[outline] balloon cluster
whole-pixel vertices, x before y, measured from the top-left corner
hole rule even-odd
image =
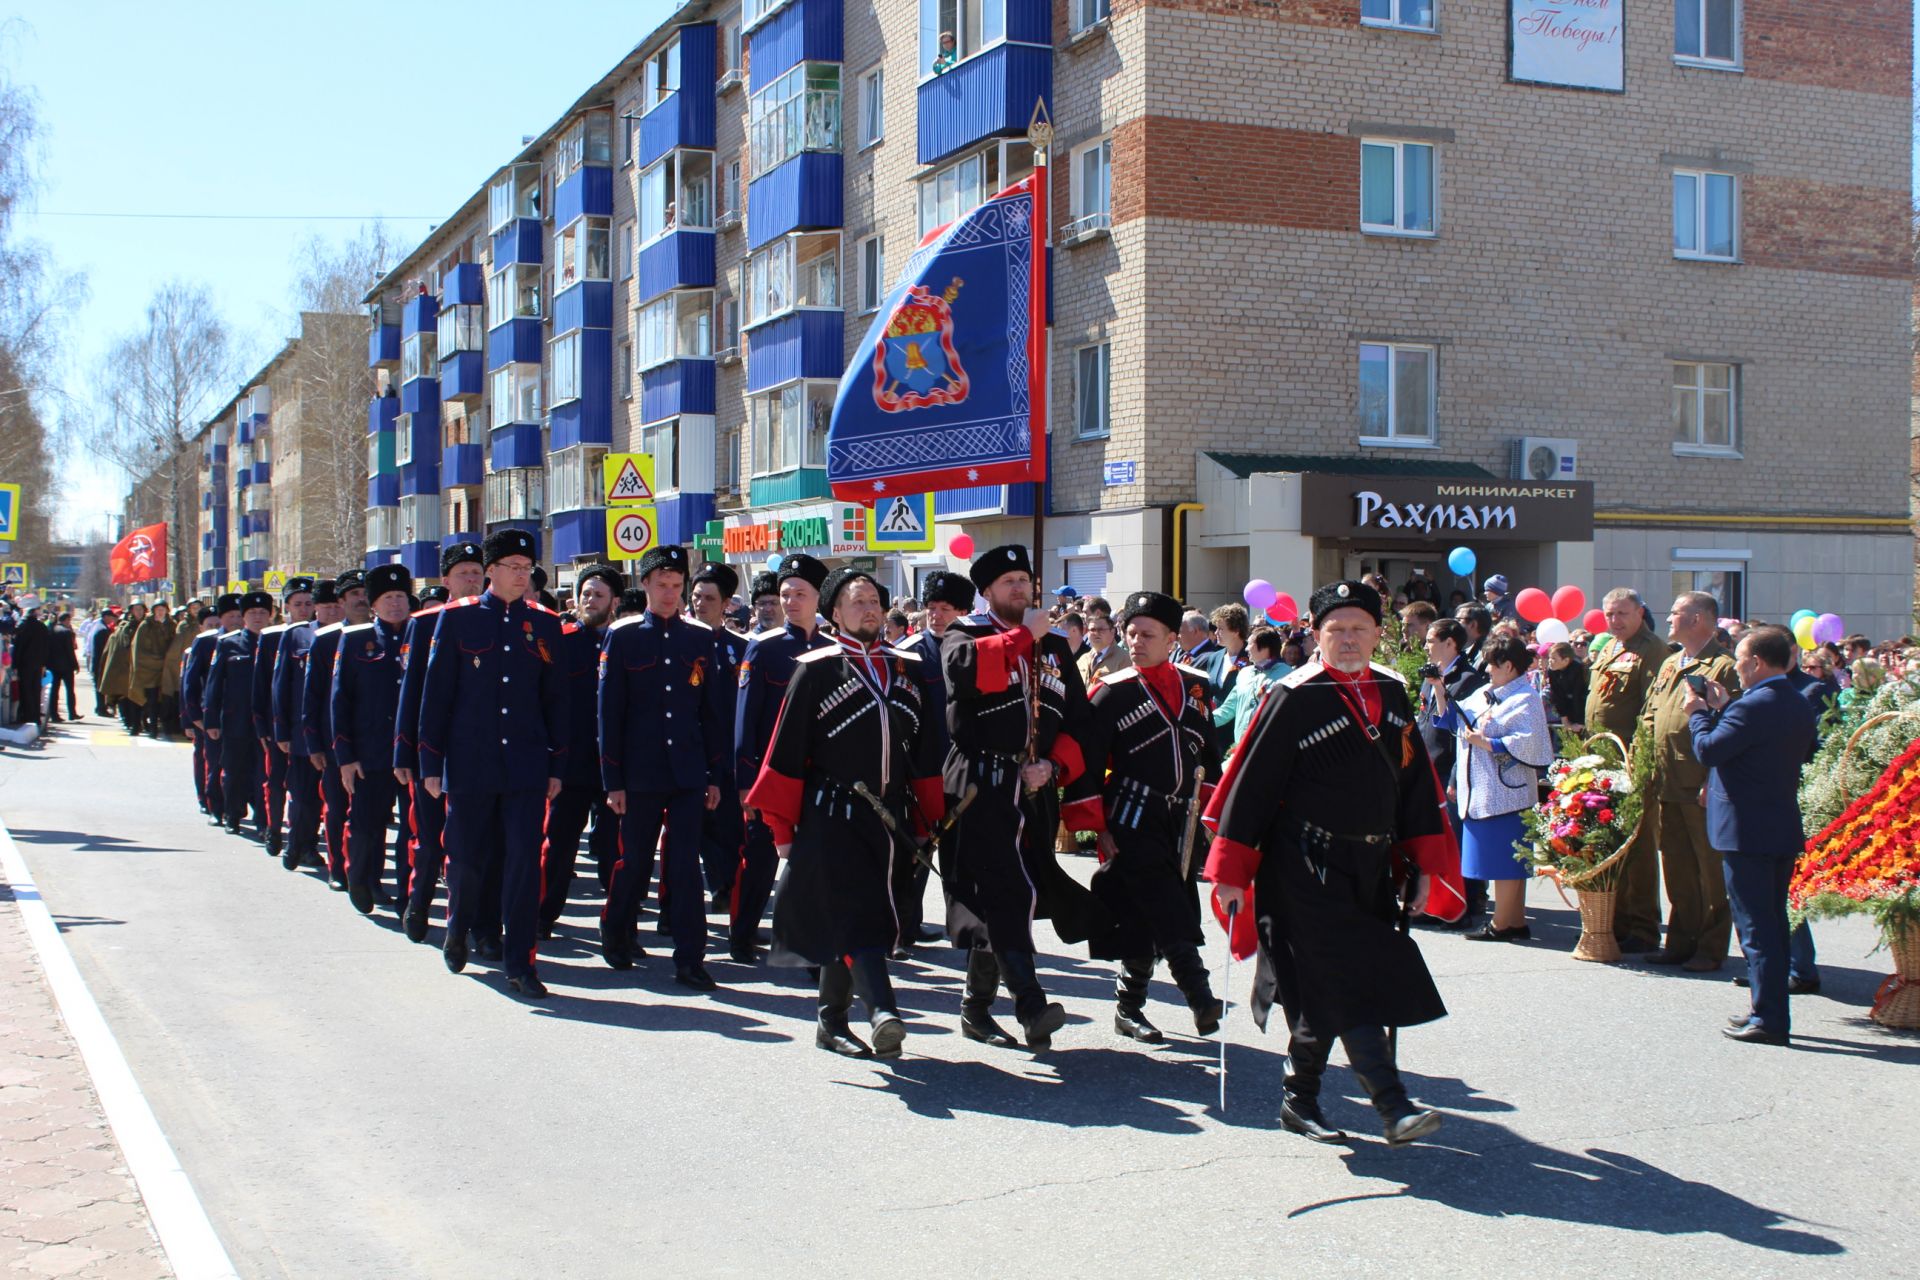
[[[1298,603],[1291,594],[1278,591],[1273,584],[1263,579],[1254,579],[1245,584],[1243,591],[1243,599],[1250,609],[1263,613],[1273,622],[1290,623],[1298,620],[1300,613]]]
[[[1571,635],[1571,623],[1586,610],[1586,596],[1578,586],[1564,584],[1550,596],[1540,588],[1532,587],[1522,589],[1514,598],[1515,609],[1523,620],[1536,624],[1535,637],[1539,644],[1553,644],[1567,641]],[[1587,620],[1588,630],[1597,630],[1591,624],[1591,614]]]
[[[1813,610],[1803,609],[1792,614],[1788,626],[1802,650],[1811,650],[1823,644],[1837,644],[1845,637],[1846,629],[1842,616],[1830,613],[1816,614]]]

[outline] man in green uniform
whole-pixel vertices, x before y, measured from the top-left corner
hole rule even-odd
[[[1628,588],[1617,588],[1606,593],[1601,607],[1614,642],[1594,663],[1584,720],[1588,734],[1611,733],[1631,747],[1655,675],[1671,650],[1647,623],[1645,607],[1638,593]],[[1659,948],[1660,910],[1658,893],[1657,814],[1650,805],[1636,839],[1621,861],[1614,932],[1624,953],[1646,952]]]

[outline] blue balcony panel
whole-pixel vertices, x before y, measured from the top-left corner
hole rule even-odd
[[[748,35],[751,92],[758,92],[802,61],[840,62],[843,58],[843,28],[841,0],[795,0]]]
[[[765,391],[798,378],[840,379],[845,367],[843,332],[844,313],[837,310],[799,310],[756,327],[747,333],[747,392]]]
[[[937,491],[934,496],[936,520],[1027,516],[1034,515],[1035,487],[1031,482],[1003,485],[992,485]],[[1050,488],[1042,496],[1050,507]]]
[[[715,414],[715,363],[710,359],[686,359],[669,362],[642,373],[641,422],[650,423],[685,414]]]
[[[382,564],[390,563],[393,552],[389,549],[379,548],[371,548],[364,554],[363,567],[370,570]]]
[[[551,434],[550,448],[555,451],[581,444],[612,444],[611,334],[610,330],[589,329],[581,332],[581,364],[580,397],[554,406],[550,414]]]
[[[489,372],[497,370],[509,363],[540,363],[543,357],[540,321],[536,318],[515,318],[490,330],[487,339],[487,367]]]
[[[426,402],[421,412],[412,414],[409,419],[411,436],[410,446],[414,458],[430,457],[437,458],[440,445],[440,404],[436,399]]]
[[[400,402],[396,396],[384,396],[370,400],[368,414],[368,428],[369,434],[392,428],[400,410]]]
[[[698,24],[679,27],[681,90],[667,96],[641,118],[638,165],[644,168],[675,148],[712,149],[715,145],[715,95],[712,87],[717,76],[716,33],[713,24]]]
[[[400,357],[401,333],[398,325],[375,325],[370,327],[368,350],[368,366],[374,368],[398,364]]]
[[[377,474],[369,477],[367,487],[368,499],[366,504],[370,507],[393,507],[398,505],[399,493],[399,476],[395,471],[382,474]]]
[[[751,479],[749,485],[749,505],[754,508],[826,499],[831,495],[824,468],[806,468]]]
[[[426,294],[418,294],[404,302],[402,314],[402,339],[435,332],[437,323],[437,302],[433,296]]]
[[[438,378],[422,377],[403,383],[400,389],[400,411],[417,417],[431,413],[437,423],[440,398]]]
[[[497,271],[509,265],[540,265],[543,261],[542,226],[537,218],[518,218],[493,234],[493,269]]]
[[[271,476],[271,465],[268,459],[262,458],[254,463],[252,470],[253,483],[264,485],[270,484]]]
[[[252,418],[240,419],[237,424],[236,435],[237,443],[243,445],[252,443],[255,438],[255,426]]]
[[[553,553],[556,561],[568,562],[585,557],[604,558],[606,551],[606,510],[603,506],[552,513]]]
[[[213,463],[216,469],[227,463],[229,456],[229,447],[224,442],[214,445],[213,454]]]
[[[440,492],[439,475],[439,462],[437,454],[430,460],[421,460],[399,467],[399,495],[404,498],[425,495],[432,495]],[[417,459],[423,455],[416,454]]]
[[[213,502],[213,494],[209,491],[202,494],[202,509],[207,510],[211,509]]]
[[[687,545],[697,536],[703,534],[707,523],[715,517],[715,496],[711,493],[683,492],[673,495],[660,497],[656,503],[658,539],[661,543]]]
[[[457,305],[483,304],[485,300],[485,282],[482,267],[477,263],[458,263],[443,274],[441,308]]]
[[[599,165],[584,165],[559,184],[554,197],[554,226],[564,228],[584,216],[611,217],[613,200],[612,169]]]
[[[537,468],[543,465],[541,430],[538,424],[513,424],[494,429],[490,434],[491,468],[496,471],[519,468]]]
[[[781,235],[798,230],[837,228],[843,225],[843,157],[837,153],[805,152],[791,158],[750,182],[747,203],[748,247],[755,250]]]
[[[439,372],[440,394],[443,401],[456,402],[479,399],[484,393],[486,373],[483,354],[478,351],[461,351],[441,359]]]
[[[715,285],[715,236],[711,231],[681,230],[658,238],[640,249],[637,258],[637,300],[643,303],[677,288],[707,288]]]
[[[918,162],[932,164],[965,148],[996,136],[1025,136],[1037,99],[1045,99],[1052,114],[1052,48],[1020,44],[1001,44],[963,62],[945,74],[922,83],[918,89]]]
[[[271,532],[271,512],[266,510],[262,510],[253,513],[249,533],[258,534]]]
[[[417,541],[402,545],[398,550],[399,561],[416,579],[440,577],[439,555],[440,549],[435,543]]]
[[[446,445],[441,454],[441,480],[445,487],[483,484],[485,468],[484,447],[477,443]]]
[[[603,281],[588,281],[573,285],[555,296],[552,310],[553,332],[555,336],[580,328],[610,328],[612,321],[612,283]]]

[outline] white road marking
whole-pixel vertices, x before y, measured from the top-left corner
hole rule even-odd
[[[124,1153],[173,1270],[181,1280],[229,1280],[238,1274],[141,1090],[113,1034],[90,993],[4,822],[0,822],[0,861],[63,1018],[77,1042],[114,1135]]]

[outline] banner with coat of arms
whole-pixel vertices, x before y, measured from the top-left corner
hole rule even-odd
[[[1042,276],[1036,276],[1036,178],[1029,176],[923,240],[878,312],[839,385],[828,434],[827,474],[835,498],[869,504],[890,495],[1044,479],[1046,464],[1042,379],[1033,355],[1044,318]]]

